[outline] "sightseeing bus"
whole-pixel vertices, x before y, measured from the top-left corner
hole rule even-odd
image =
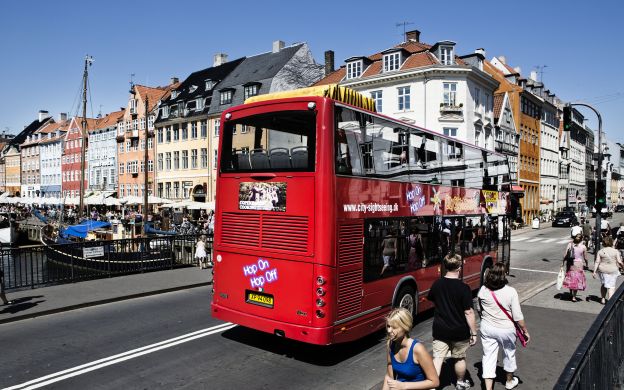
[[[255,97],[222,113],[217,177],[212,316],[216,318],[302,342],[324,345],[354,340],[384,327],[384,317],[392,307],[405,307],[415,315],[433,306],[425,298],[433,282],[443,274],[442,260],[448,253],[458,253],[465,259],[460,276],[473,289],[480,287],[486,270],[499,260],[509,264],[509,171],[505,156],[374,112],[374,101],[343,87],[325,86]]]

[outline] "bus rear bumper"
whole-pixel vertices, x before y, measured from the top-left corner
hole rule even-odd
[[[214,303],[211,303],[211,309],[212,317],[271,334],[312,344],[321,345],[328,345],[332,343],[333,327],[315,328],[282,322],[250,315],[242,312],[230,309]]]

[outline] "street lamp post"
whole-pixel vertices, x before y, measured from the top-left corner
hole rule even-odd
[[[596,191],[598,187],[598,181],[602,180],[602,163],[603,159],[602,144],[602,119],[600,114],[595,108],[588,104],[584,103],[570,103],[570,106],[581,106],[586,107],[590,109],[597,115],[598,119],[598,162],[596,170]],[[600,250],[601,215],[600,211],[596,207],[596,221],[595,228],[597,235],[595,250],[594,256],[596,261],[598,251]]]

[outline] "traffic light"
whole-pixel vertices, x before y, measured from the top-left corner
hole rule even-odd
[[[569,105],[565,105],[563,108],[563,131],[570,131],[572,128],[572,107]]]
[[[600,211],[607,208],[606,199],[606,181],[604,180],[598,180],[596,186],[596,202],[595,209],[596,207],[596,212],[602,212]]]

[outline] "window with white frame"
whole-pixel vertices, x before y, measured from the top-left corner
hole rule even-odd
[[[201,168],[207,168],[208,166],[208,159],[207,148],[201,148],[201,156],[200,154],[201,161],[200,159]]]
[[[220,103],[221,105],[228,104],[232,103],[233,91],[231,90],[225,90],[220,92]]]
[[[220,119],[215,119],[214,122],[214,136],[218,137],[219,136],[220,128]]]
[[[152,160],[148,160],[148,170],[149,172],[153,172],[154,170],[154,161]]]
[[[453,47],[451,46],[441,46],[440,49],[440,62],[444,65],[451,65],[454,63],[453,58]]]
[[[135,99],[130,99],[129,103],[130,109],[131,114],[136,114],[137,112],[137,100]]]
[[[393,53],[385,54],[383,57],[383,63],[384,67],[383,68],[384,72],[388,72],[398,70],[400,67],[401,52],[395,52]]]
[[[213,160],[213,169],[215,169],[217,165],[218,157],[218,150],[216,149],[214,149]]]
[[[244,89],[244,99],[246,99],[250,97],[255,96],[257,95],[259,90],[258,85],[259,84],[250,84],[252,85],[245,86]]]
[[[198,167],[198,150],[196,149],[192,149],[191,152],[191,168],[193,168],[194,169]]]
[[[480,109],[481,103],[481,93],[480,88],[475,88],[474,93],[474,101],[475,111],[477,111]]]
[[[123,163],[119,163],[119,172],[120,176],[122,174],[124,174],[124,163],[122,162]]]
[[[153,130],[154,128],[154,122],[155,118],[154,115],[150,115],[148,119],[148,130]]]
[[[409,110],[411,106],[410,95],[410,89],[409,85],[404,87],[399,87],[397,88],[398,100],[398,110],[401,111]]]
[[[453,137],[457,137],[457,128],[448,127],[444,127],[443,130],[443,134],[446,136]]]
[[[382,90],[378,90],[376,91],[371,91],[371,97],[374,101],[375,103],[375,107],[377,112],[382,112],[383,102],[383,92]]]
[[[352,61],[347,63],[347,79],[356,78],[361,76],[362,72],[363,62],[360,60],[356,61]]]
[[[443,92],[444,105],[450,107],[456,107],[456,103],[457,83],[443,83],[444,93]]]

